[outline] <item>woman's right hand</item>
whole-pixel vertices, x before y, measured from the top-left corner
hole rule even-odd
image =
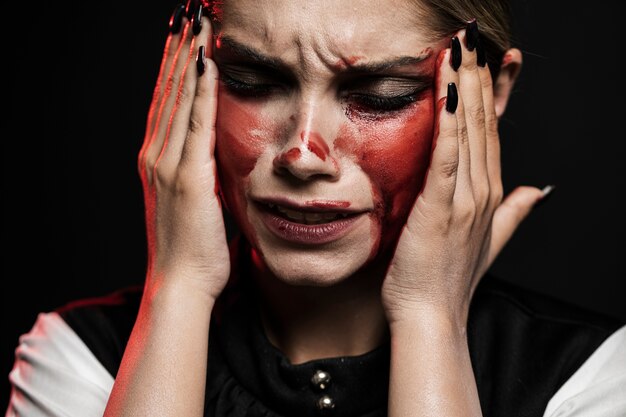
[[[219,196],[215,156],[214,158],[218,71],[212,58],[212,35],[210,21],[205,17],[193,20],[202,22],[201,29],[185,17],[185,7],[181,6],[174,14],[170,23],[172,29],[167,42],[148,117],[145,138],[138,159],[138,166],[144,190],[148,244],[147,290],[154,291],[164,285],[179,284],[195,286],[215,300],[226,284],[230,271],[230,260],[222,211]]]

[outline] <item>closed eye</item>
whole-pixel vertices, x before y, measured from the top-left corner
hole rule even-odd
[[[395,77],[383,78],[379,78],[362,79],[355,82],[344,87],[343,98],[346,103],[351,109],[360,112],[390,112],[399,111],[419,101],[422,97],[424,92],[431,88],[432,84],[431,80],[427,78],[393,78]]]
[[[274,69],[268,68],[253,64],[247,65],[236,65],[225,65],[220,68],[220,78],[223,83],[229,92],[240,97],[257,98],[261,98],[276,93],[282,93],[288,91],[294,83],[290,76]]]

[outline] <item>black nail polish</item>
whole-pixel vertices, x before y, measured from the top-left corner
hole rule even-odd
[[[487,62],[484,47],[482,42],[480,38],[479,38],[476,45],[477,61],[477,65],[481,67],[485,67]]]
[[[185,4],[179,4],[174,10],[170,19],[169,24],[170,31],[172,34],[176,34],[180,31],[182,24],[182,18],[185,13]]]
[[[456,110],[458,105],[458,94],[457,89],[455,83],[452,82],[448,84],[446,103],[446,111],[453,114]]]
[[[467,24],[466,31],[466,46],[469,51],[473,51],[476,47],[479,40],[479,32],[477,22],[475,19]]]
[[[198,76],[200,76],[205,72],[206,66],[206,62],[205,47],[204,45],[199,47],[198,53],[196,59],[196,63],[198,74]]]
[[[186,7],[186,15],[187,19],[191,21],[194,15],[199,2],[198,0],[188,0]]]
[[[200,32],[202,28],[202,8],[203,10],[202,4],[199,4],[197,8],[193,17],[192,24],[193,35],[198,35]]]
[[[458,37],[454,36],[451,41],[451,65],[454,71],[458,71],[462,61],[462,54],[460,42]]]

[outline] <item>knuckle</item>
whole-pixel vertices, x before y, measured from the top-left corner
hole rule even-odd
[[[500,205],[503,200],[503,188],[500,184],[496,186],[492,186],[491,189],[491,194],[490,201],[494,207],[496,207]]]
[[[181,105],[179,104],[183,103],[192,98],[192,94],[188,87],[184,86],[182,86],[182,87],[178,89],[176,97],[176,105]]]
[[[468,129],[466,124],[461,124],[458,129],[458,133],[460,141],[460,143],[464,144],[467,143],[468,137]]]
[[[477,71],[476,70],[476,60],[474,59],[470,59],[470,56],[465,55],[462,60],[460,69],[464,71],[471,72]]]
[[[439,132],[439,137],[448,138],[456,138],[456,137],[458,133],[458,129],[456,125],[444,124],[443,123],[440,127]]]
[[[198,117],[192,116],[191,116],[189,120],[189,124],[188,129],[190,134],[201,134],[204,130],[204,123]]]
[[[180,77],[177,73],[173,73],[168,76],[165,86],[164,91],[164,95],[168,96],[174,91],[178,89],[178,86],[180,81]]]
[[[481,77],[481,82],[482,86],[486,89],[491,90],[493,89],[493,81],[489,71],[484,71],[482,76]]]
[[[458,170],[458,160],[454,159],[456,160],[448,160],[441,163],[439,167],[439,172],[442,177],[447,179],[455,177]]]
[[[474,194],[474,199],[477,210],[482,212],[489,204],[490,196],[490,188],[488,184],[481,184],[476,187]]]
[[[176,96],[175,105],[177,109],[180,105],[180,104],[186,101],[188,95],[184,88],[181,88],[177,91]]]
[[[462,224],[473,224],[476,218],[477,210],[475,203],[472,199],[467,199],[458,205],[455,211],[456,212],[456,216]]]
[[[484,113],[484,120],[486,127],[487,125],[487,130],[488,134],[495,136],[499,135],[498,134],[498,122],[497,117],[495,111],[488,111]]]
[[[468,113],[468,115],[471,121],[476,124],[480,126],[483,126],[486,120],[484,109],[483,110],[482,104],[476,103],[471,108]]]
[[[171,175],[168,169],[162,164],[156,164],[152,170],[153,174],[154,181],[156,186],[160,188],[169,188],[171,184],[172,180],[171,179]]]

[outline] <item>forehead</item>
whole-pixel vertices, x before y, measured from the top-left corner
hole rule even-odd
[[[286,62],[320,61],[331,64],[343,59],[349,62],[355,58],[373,59],[380,57],[411,54],[416,55],[436,42],[422,19],[418,18],[417,0],[224,0],[220,32],[256,49],[281,58]]]

